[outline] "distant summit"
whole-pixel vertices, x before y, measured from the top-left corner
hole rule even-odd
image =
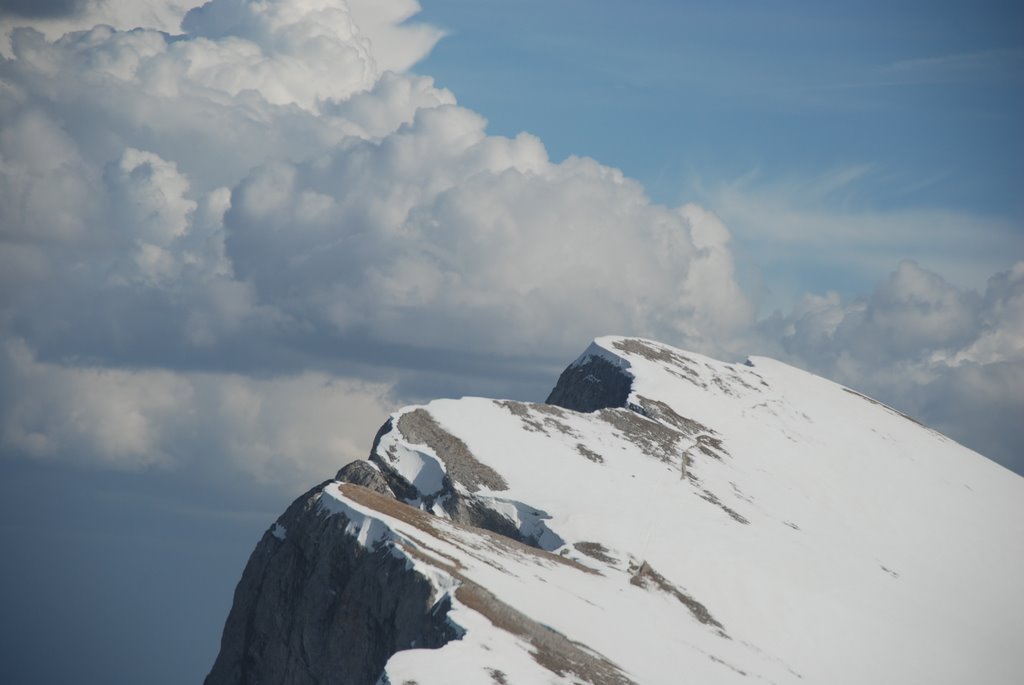
[[[351,463],[294,502],[263,536],[245,567],[207,685],[250,683],[380,685],[591,683],[595,685],[707,683],[1018,683],[1024,673],[1024,654],[1016,643],[1024,631],[1024,479],[871,398],[768,358],[732,365],[641,338],[601,337],[562,373],[545,404],[463,397],[402,408],[379,429],[367,460]]]

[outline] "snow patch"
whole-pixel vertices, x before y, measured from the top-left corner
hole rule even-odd
[[[368,549],[372,549],[386,540],[392,539],[392,532],[389,526],[378,517],[374,516],[372,511],[350,501],[341,493],[339,482],[334,482],[324,488],[319,499],[319,507],[330,515],[343,514],[348,521],[345,529],[345,533],[355,538],[360,545]]]
[[[595,339],[586,349],[569,367],[576,367],[583,366],[593,358],[599,358],[610,363],[616,367],[628,373],[631,366],[630,361],[613,350],[612,345],[614,341],[624,339],[617,336],[604,336]]]
[[[431,497],[438,494],[443,488],[446,471],[444,463],[430,447],[424,444],[413,446],[406,442],[400,432],[394,428],[382,436],[376,452],[399,475],[416,488],[421,498]],[[392,425],[397,426],[399,415],[392,418]]]
[[[566,542],[546,525],[545,521],[552,519],[550,514],[521,502],[502,498],[481,498],[481,502],[485,503],[489,508],[511,520],[525,539],[533,540],[538,547],[547,551],[553,551],[563,546]]]

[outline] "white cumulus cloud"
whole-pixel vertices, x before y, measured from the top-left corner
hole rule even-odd
[[[1021,265],[992,279],[984,293],[967,290],[908,261],[865,298],[807,294],[795,312],[755,324],[752,305],[737,282],[730,224],[775,262],[817,255],[824,267],[862,263],[879,244],[890,251],[928,231],[935,240],[960,240],[960,217],[940,213],[898,217],[877,213],[823,211],[824,202],[871,172],[868,167],[843,170],[809,186],[781,183],[759,190],[738,183],[710,195],[721,215],[694,204],[654,205],[638,183],[590,158],[551,161],[541,140],[525,132],[510,138],[488,135],[486,121],[428,78],[408,72],[443,34],[413,20],[420,6],[413,0],[148,0],[83,0],[75,12],[0,19],[0,175],[0,340],[6,355],[2,400],[6,451],[127,467],[181,465],[181,444],[250,475],[273,471],[273,462],[320,464],[367,441],[386,402],[462,389],[522,388],[574,356],[592,336],[614,332],[645,335],[720,356],[768,351],[877,395],[1004,459],[1015,449],[1008,418],[1018,409],[1022,353]],[[357,420],[337,425],[307,417],[303,393]],[[984,228],[1011,247],[1014,233],[1001,224]]]
[[[766,338],[781,356],[886,401],[1018,471],[1024,468],[1024,443],[1018,424],[1024,413],[1024,289],[1024,261],[991,278],[984,293],[956,287],[937,274],[906,260],[867,297],[846,300],[833,292],[823,296],[808,295],[789,317],[776,316],[762,324]]]
[[[124,3],[82,2],[78,12],[26,21],[7,17],[0,26],[9,41],[0,69],[0,263],[4,268],[0,315],[10,381],[4,391],[9,450],[119,466],[179,464],[173,436],[200,435],[209,453],[264,455],[256,460],[295,459],[325,430],[320,424],[305,426],[287,404],[266,399],[330,382],[349,389],[369,378],[385,385],[350,396],[367,411],[344,408],[353,417],[378,411],[396,367],[416,367],[421,359],[444,358],[445,373],[466,376],[483,367],[513,380],[542,359],[570,358],[592,336],[612,331],[651,335],[714,353],[735,353],[753,313],[733,274],[729,232],[713,213],[692,204],[674,208],[652,204],[639,184],[591,159],[550,160],[541,141],[526,133],[510,138],[487,135],[486,121],[427,78],[407,71],[434,46],[442,32],[411,20],[420,7],[414,0],[300,0]],[[220,428],[206,420],[177,431],[179,412],[208,405]],[[351,438],[365,443],[375,427],[351,426]]]
[[[684,341],[693,346],[712,346],[749,322],[750,311],[734,280],[726,230],[711,214],[692,206],[675,210],[651,204],[638,184],[591,160],[571,158],[557,165],[550,162],[540,141],[525,133],[512,140],[485,135],[483,119],[465,109],[451,106],[420,111],[414,122],[379,142],[358,142],[301,165],[276,162],[255,169],[235,190],[226,220],[228,253],[240,277],[253,281],[262,297],[297,315],[329,323],[340,332],[359,329],[391,342],[415,340],[423,345],[537,353],[554,348],[568,353],[601,330],[630,330]]]
[[[389,384],[335,378],[325,373],[309,372],[264,378],[225,373],[183,373],[160,369],[130,369],[40,362],[22,341],[9,340],[0,351],[0,378],[6,387],[18,387],[19,393],[0,396],[0,448],[5,454],[39,460],[74,460],[80,464],[123,470],[150,468],[191,471],[214,479],[241,475],[263,483],[276,483],[297,489],[332,474],[340,465],[364,456],[368,447],[363,437],[368,429],[383,422],[392,406]]]

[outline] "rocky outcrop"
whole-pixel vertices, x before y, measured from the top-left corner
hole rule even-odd
[[[364,460],[358,460],[350,463],[340,469],[336,476],[336,480],[366,487],[381,494],[395,496],[386,479],[379,469],[374,465]]]
[[[236,685],[264,683],[278,685],[373,685],[379,678],[388,659],[397,651],[414,647],[438,648],[458,635],[448,620],[449,601],[446,597],[432,604],[432,588],[427,580],[407,567],[406,560],[395,556],[386,546],[365,548],[345,530],[349,522],[344,514],[325,512],[318,504],[324,483],[298,498],[264,535],[251,556],[235,592],[233,605],[226,623],[217,660],[205,681],[206,685]]]
[[[397,421],[390,419],[380,428],[375,438],[369,459],[372,465],[362,462],[355,462],[344,468],[365,473],[367,468],[375,471],[390,494],[405,503],[413,504],[425,510],[432,510],[436,502],[450,519],[459,524],[484,529],[533,546],[538,546],[537,540],[529,535],[522,534],[517,524],[474,495],[482,485],[493,491],[506,490],[507,486],[500,474],[477,460],[462,440],[448,432],[424,409],[415,409],[401,415]],[[445,473],[440,490],[435,493],[424,494],[394,469],[389,452],[394,447],[383,447],[383,438],[396,431],[403,441],[428,446],[445,465]]]
[[[547,398],[546,403],[581,412],[591,412],[600,409],[625,406],[632,386],[632,376],[620,367],[599,356],[590,356],[584,360],[568,367],[561,373],[556,385]]]

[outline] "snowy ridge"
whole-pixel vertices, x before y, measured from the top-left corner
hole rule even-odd
[[[323,511],[330,515],[341,513],[348,521],[344,532],[356,539],[360,546],[367,548],[373,548],[387,541],[392,541],[396,539],[395,530],[371,510],[365,508],[354,501],[345,498],[340,489],[340,484],[335,482],[326,486],[318,498],[318,504]]]
[[[615,352],[611,347],[615,340],[620,339],[613,336],[606,336],[594,340],[580,356],[572,362],[571,367],[577,367],[585,365],[591,360],[595,358],[599,358],[609,362],[615,366],[628,372],[631,365],[627,358]]]
[[[385,455],[385,468],[389,468],[406,481],[416,492],[418,496],[407,503],[419,505],[427,498],[434,498],[440,494],[444,486],[444,481],[447,471],[444,463],[430,446],[423,443],[413,444],[398,431],[390,431],[382,436],[375,449],[376,454]],[[393,415],[391,420],[396,424],[404,415],[415,411],[416,407],[406,407]],[[378,463],[369,462],[379,469]],[[443,513],[440,509],[436,513]]]
[[[1024,479],[868,397],[768,358],[732,365],[639,338],[599,337],[563,374],[561,398],[588,403],[615,397],[622,403],[584,413],[560,406],[474,398],[435,401],[395,413],[379,435],[371,455],[373,488],[335,482],[322,490],[321,507],[347,517],[345,531],[363,545],[401,555],[436,588],[432,607],[444,606],[460,637],[437,649],[405,649],[389,657],[381,683],[453,683],[804,683],[1017,683],[1024,670],[1024,657],[1014,642],[1024,631],[1024,600],[1018,586],[1024,574]]]

